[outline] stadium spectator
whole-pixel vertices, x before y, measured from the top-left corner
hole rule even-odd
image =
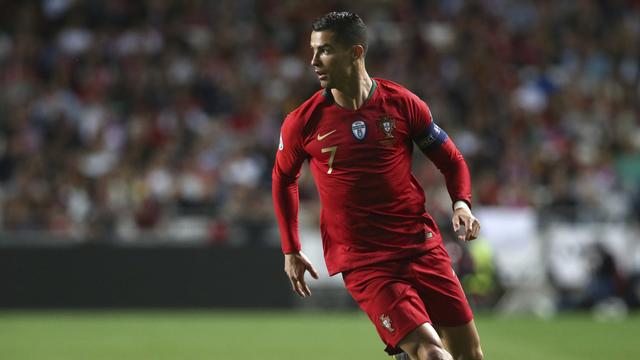
[[[0,228],[5,238],[18,239],[17,234],[51,234],[84,240],[100,233],[114,239],[136,240],[141,233],[161,234],[182,217],[198,217],[204,230],[227,222],[224,212],[240,192],[248,191],[255,200],[269,193],[269,171],[282,117],[315,90],[315,83],[303,60],[309,56],[305,27],[314,17],[340,6],[339,2],[226,0],[212,2],[95,0],[90,2],[42,0],[5,3],[0,18],[0,178]],[[562,2],[557,1],[403,1],[349,2],[349,7],[363,16],[371,26],[372,52],[369,65],[372,73],[393,79],[428,100],[472,167],[477,205],[533,206],[546,216],[556,214],[569,220],[637,220],[640,177],[640,4],[635,0]],[[433,216],[446,220],[446,189],[438,185],[425,189],[434,204]],[[309,178],[301,182],[301,201],[318,202]],[[266,237],[274,223],[264,219],[252,221],[256,233]],[[438,184],[428,178],[427,164],[416,164],[415,172],[425,184]],[[228,169],[243,176],[229,180]]]

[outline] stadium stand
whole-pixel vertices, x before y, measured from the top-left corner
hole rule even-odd
[[[344,2],[230,0],[210,1],[41,0],[5,3],[0,21],[0,243],[65,241],[136,242],[194,241],[239,246],[279,246],[270,201],[270,173],[280,125],[286,114],[319,88],[309,66],[308,32],[311,19],[327,11],[345,6]],[[437,121],[453,136],[472,169],[475,207],[532,208],[541,228],[553,223],[622,223],[631,230],[637,247],[640,215],[640,0],[595,1],[349,1],[349,8],[361,14],[371,28],[371,43],[367,61],[371,73],[403,84],[428,102]],[[436,168],[419,157],[414,171],[425,187],[433,213],[444,226],[448,226],[450,201]],[[303,219],[313,223],[318,204],[311,177],[302,176]]]

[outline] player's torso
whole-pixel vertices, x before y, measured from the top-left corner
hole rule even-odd
[[[338,198],[343,207],[346,201],[352,206],[365,205],[375,207],[378,203],[382,206],[390,200],[397,200],[412,190],[411,163],[412,143],[407,119],[401,108],[379,97],[374,97],[357,110],[347,110],[333,104],[315,109],[308,125],[304,142],[304,149],[310,156],[310,167],[316,181],[324,207],[329,206]]]
[[[357,110],[352,111],[341,108],[327,98],[311,111],[304,126],[302,145],[309,159],[309,164],[319,192],[322,208],[320,225],[328,268],[332,273],[369,263],[412,255],[431,246],[439,240],[437,227],[424,208],[425,196],[420,185],[411,173],[412,131],[404,95],[398,92],[390,92],[385,85]]]

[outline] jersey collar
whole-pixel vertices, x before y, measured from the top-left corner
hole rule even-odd
[[[372,85],[369,93],[362,106],[370,99],[372,98],[378,85],[375,79],[371,78],[372,80]],[[330,91],[326,89],[325,88],[322,94],[325,98],[326,98],[334,102],[335,104],[335,102],[332,95]],[[337,104],[336,102],[336,106],[340,106]]]

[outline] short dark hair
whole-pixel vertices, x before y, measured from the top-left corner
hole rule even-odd
[[[347,46],[358,45],[362,45],[366,51],[368,46],[367,39],[367,29],[365,24],[361,18],[355,13],[343,11],[345,12],[331,12],[314,20],[312,27],[313,31],[330,31],[335,33],[337,41]]]

